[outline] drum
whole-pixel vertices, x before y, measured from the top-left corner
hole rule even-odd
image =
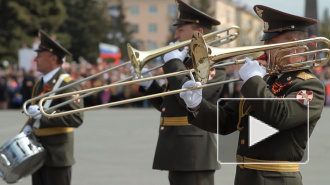
[[[9,141],[4,144],[0,149],[0,178],[1,176],[5,182],[10,183],[14,183],[23,177],[24,177],[33,173],[42,166],[46,156],[46,151],[41,144],[37,142],[36,138],[32,132],[26,133],[22,132]]]

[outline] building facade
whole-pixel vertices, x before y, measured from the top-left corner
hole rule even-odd
[[[127,21],[131,24],[134,31],[134,35],[135,39],[142,41],[139,50],[149,50],[158,48],[167,45],[167,41],[171,34],[170,29],[172,25],[174,19],[176,18],[177,10],[174,0],[124,0],[124,9]]]
[[[138,49],[141,50],[150,50],[162,47],[168,45],[169,38],[173,36],[171,30],[175,29],[172,25],[177,16],[177,8],[174,0],[123,0],[125,14],[126,16],[126,21],[130,23],[134,32],[134,39],[142,41]],[[263,27],[263,23],[261,19],[254,15],[252,8],[244,8],[230,0],[210,0],[213,9],[210,11],[214,13],[213,17],[217,19],[221,22],[221,25],[217,26],[216,29],[222,29],[234,25],[240,26],[240,34],[237,40],[222,46],[223,47],[233,47],[251,45],[261,45],[260,39]],[[109,7],[115,2],[109,1]],[[189,0],[184,1],[189,3]]]

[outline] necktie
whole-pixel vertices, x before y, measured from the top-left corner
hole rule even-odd
[[[44,87],[44,82],[42,77],[40,80],[40,84],[39,85],[41,88],[42,90]]]

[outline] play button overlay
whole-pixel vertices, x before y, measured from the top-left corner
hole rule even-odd
[[[249,116],[249,147],[250,147],[263,140],[279,132],[280,131],[276,129],[255,118],[253,116]]]
[[[238,101],[245,100],[249,102],[253,105],[254,101],[258,101],[258,105],[262,101],[269,103],[276,100],[275,104],[279,101],[284,102],[284,104],[291,105],[297,103],[301,104],[297,98],[224,98],[218,99],[217,110],[218,113],[217,118],[218,132],[216,135],[217,141],[217,161],[222,164],[231,164],[236,165],[241,163],[237,162],[236,153],[243,151],[255,153],[254,149],[260,149],[260,156],[264,152],[260,148],[265,142],[270,144],[267,146],[276,145],[283,145],[277,142],[284,142],[273,138],[278,136],[284,134],[282,135],[288,134],[288,129],[296,132],[297,128],[283,128],[286,130],[278,129],[279,127],[275,126],[275,123],[265,117],[264,122],[260,121],[258,116],[250,117],[253,115],[258,115],[257,113],[252,111],[251,113],[244,116],[239,126],[244,128],[241,130],[234,130],[238,126],[238,122],[227,121],[223,122],[226,118],[221,109],[229,103],[228,101]],[[300,111],[298,116],[305,117],[306,122],[298,126],[308,128],[300,132],[299,131],[299,136],[308,138],[304,152],[303,158],[297,164],[306,164],[309,160],[309,135],[310,137],[309,128],[309,104],[307,104],[306,112]],[[270,115],[270,119],[279,118],[275,115]],[[243,112],[246,112],[248,106],[245,106]],[[238,114],[232,117],[238,119],[235,116],[239,116],[237,109],[237,113]],[[284,152],[276,150],[271,152]],[[289,122],[281,124],[291,124]],[[296,148],[301,152],[301,148]],[[272,150],[271,146],[268,150]],[[219,127],[220,125],[226,127]],[[271,111],[270,109],[265,111]],[[291,139],[289,136],[287,139]],[[229,128],[229,130],[225,129]]]

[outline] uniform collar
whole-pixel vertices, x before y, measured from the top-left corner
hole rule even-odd
[[[280,75],[278,75],[278,80],[276,81],[278,81],[283,85],[284,85],[290,82],[291,81],[292,81],[296,78],[297,74],[301,72],[302,71],[294,71],[290,72],[283,73]]]
[[[60,69],[60,67],[59,67],[55,69],[46,74],[42,77],[44,84],[48,84],[47,83]]]

